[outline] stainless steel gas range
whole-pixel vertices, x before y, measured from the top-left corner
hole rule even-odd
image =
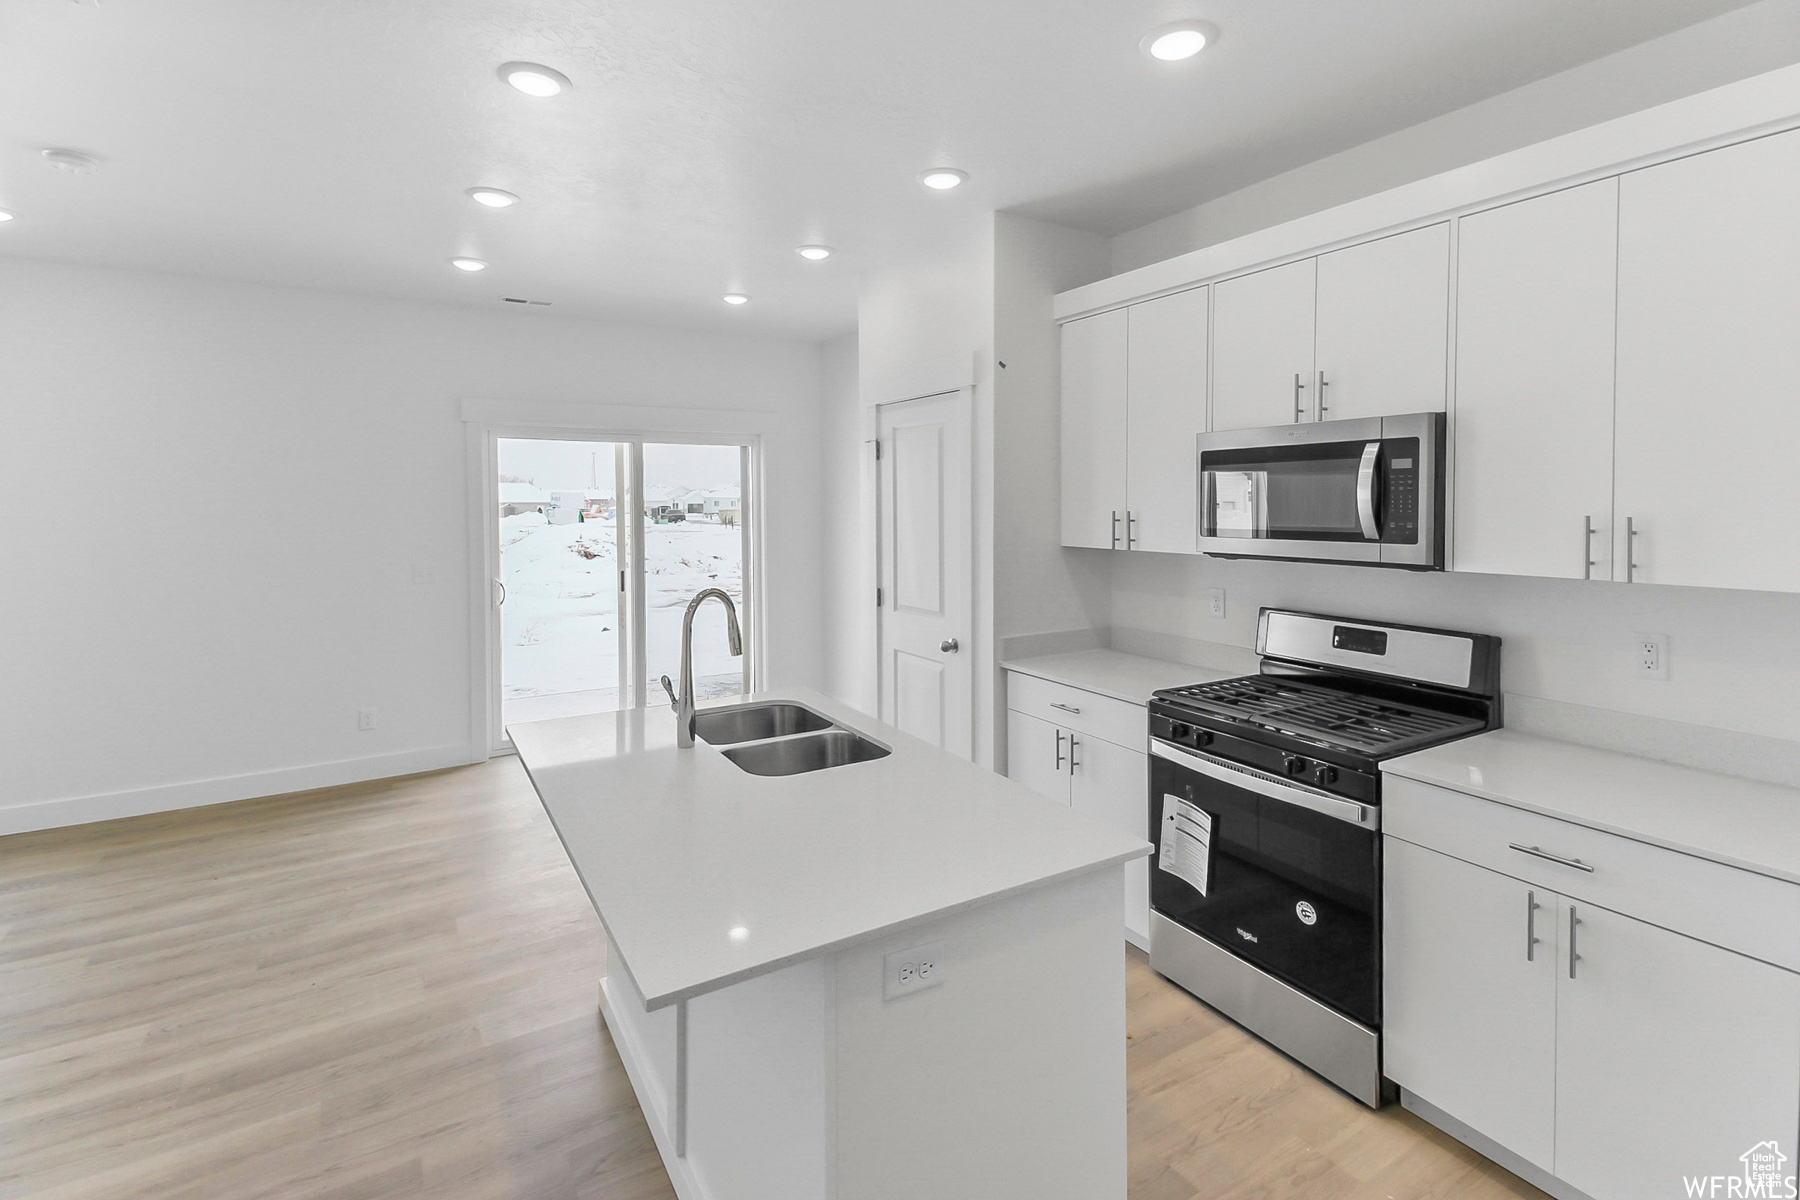
[[[1499,640],[1495,637],[1265,609],[1258,620],[1259,674],[1157,692],[1150,706],[1152,839],[1158,844],[1151,871],[1151,967],[1371,1107],[1381,1104],[1380,761],[1500,726]]]

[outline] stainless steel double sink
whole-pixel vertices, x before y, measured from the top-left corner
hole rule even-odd
[[[697,711],[694,715],[694,736],[721,749],[721,754],[743,770],[760,776],[786,776],[882,758],[890,753],[889,749],[800,704],[778,701]]]

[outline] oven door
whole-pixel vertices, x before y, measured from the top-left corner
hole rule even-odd
[[[1379,810],[1157,741],[1151,741],[1151,836],[1159,848],[1151,860],[1151,906],[1155,911],[1370,1028],[1379,1028]]]
[[[1302,424],[1199,436],[1200,521],[1199,550],[1221,556],[1290,558],[1389,565],[1431,569],[1442,567],[1440,460],[1442,456],[1443,413],[1410,416]]]

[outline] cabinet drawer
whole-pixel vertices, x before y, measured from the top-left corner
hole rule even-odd
[[[1800,886],[1660,847],[1390,774],[1383,777],[1383,828],[1385,833],[1581,900],[1800,972]],[[1515,848],[1516,844],[1583,865],[1564,865]]]
[[[1067,730],[1103,739],[1127,748],[1144,750],[1148,734],[1148,715],[1145,707],[1016,672],[1008,672],[1008,708],[1058,725]]]

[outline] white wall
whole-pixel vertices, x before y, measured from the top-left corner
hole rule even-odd
[[[0,553],[9,583],[0,593],[0,625],[10,634],[0,698],[0,831],[251,796],[467,761],[470,715],[466,468],[460,398],[750,409],[782,414],[765,443],[769,678],[778,685],[819,679],[819,355],[816,344],[722,337],[503,311],[487,314],[338,294],[9,260],[0,266],[0,398],[7,424],[0,446]],[[358,733],[357,707],[377,707],[379,729]],[[413,584],[413,563],[435,568],[435,583]]]
[[[1790,0],[1762,1],[1336,154],[1117,236],[1113,241],[1113,274],[1134,269],[1582,128],[1800,61],[1800,4]]]
[[[853,333],[823,344],[821,351],[822,412],[820,422],[824,658],[822,686],[827,693],[868,713],[876,713],[875,662],[874,547],[869,537],[867,500],[875,484],[868,439],[874,434],[868,410],[860,403],[858,335]]]

